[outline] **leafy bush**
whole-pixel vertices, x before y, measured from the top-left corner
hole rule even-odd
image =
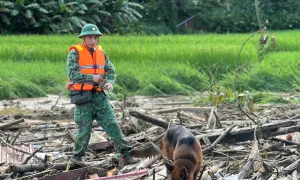
[[[84,24],[91,23],[97,24],[101,30],[109,33],[117,30],[118,26],[128,26],[136,21],[143,16],[137,11],[143,9],[143,7],[137,3],[131,2],[124,0],[113,0],[109,1],[93,0],[78,0],[74,1],[68,0],[62,0],[58,1],[52,0],[48,1],[44,0],[19,0],[15,1],[12,0],[8,1],[0,1],[0,32],[11,34],[12,33],[78,33]]]

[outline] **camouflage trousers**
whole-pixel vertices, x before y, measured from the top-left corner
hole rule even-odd
[[[124,156],[128,156],[128,151],[132,148],[129,142],[126,140],[124,135],[117,123],[116,117],[114,113],[113,109],[104,92],[97,92],[93,94],[92,102],[81,105],[75,105],[74,115],[74,119],[78,127],[78,130],[73,151],[73,155],[80,156],[84,156],[87,147],[90,139],[92,126],[94,120],[96,120],[98,123],[110,137],[114,141],[116,149],[120,153]]]

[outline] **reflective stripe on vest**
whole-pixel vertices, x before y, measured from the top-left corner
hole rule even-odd
[[[101,46],[97,46],[96,50],[93,53],[93,58],[89,50],[85,48],[82,44],[79,44],[74,46],[70,47],[69,52],[74,49],[79,53],[79,61],[78,59],[79,70],[81,74],[86,74],[99,75],[104,76],[105,74],[105,69],[104,71],[105,63],[105,56]],[[94,86],[93,87],[93,83],[89,82],[90,83],[80,83],[72,82],[70,79],[68,89],[71,90],[81,90],[86,91],[93,90]],[[101,89],[97,87],[96,91],[101,91]]]

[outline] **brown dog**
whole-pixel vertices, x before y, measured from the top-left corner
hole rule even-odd
[[[168,171],[169,179],[174,180],[196,180],[198,174],[202,166],[202,150],[201,146],[199,142],[191,132],[183,126],[178,125],[174,125],[169,128],[166,133],[163,137],[159,142],[160,149],[165,157],[166,157],[173,162],[167,162],[165,165]],[[149,157],[154,155],[158,153],[152,146],[151,144],[147,144],[145,147],[139,148],[135,148],[130,151],[130,155],[134,157]]]

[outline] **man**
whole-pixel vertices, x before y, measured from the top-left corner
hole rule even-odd
[[[117,151],[122,154],[122,165],[126,165],[138,162],[129,156],[129,152],[132,148],[129,142],[125,138],[125,137],[117,123],[113,109],[104,92],[104,89],[111,91],[113,90],[113,85],[115,81],[115,69],[113,65],[106,54],[98,44],[99,37],[102,35],[97,26],[92,24],[86,24],[82,29],[79,38],[82,38],[83,42],[84,43],[73,46],[70,48],[67,60],[67,66],[69,78],[69,87],[71,102],[75,103],[74,119],[78,127],[78,130],[73,151],[73,155],[70,161],[75,164],[83,165],[82,157],[84,156],[90,138],[92,126],[94,119],[98,122],[115,143]]]

